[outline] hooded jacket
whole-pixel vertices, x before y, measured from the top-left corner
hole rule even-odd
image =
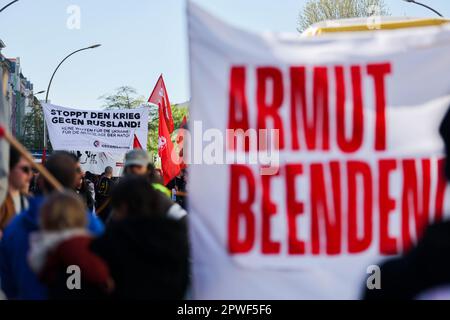
[[[44,231],[33,233],[30,242],[31,246],[28,258],[30,266],[43,282],[48,285],[49,299],[56,299],[60,300],[71,299],[96,299],[103,296],[107,289],[111,280],[109,270],[104,261],[93,253],[89,248],[92,238],[88,231],[84,229],[68,229],[62,231],[54,232]],[[67,268],[70,266],[78,266],[80,270],[80,282],[81,288],[77,290],[70,290],[67,286]]]
[[[45,300],[48,296],[47,288],[39,281],[37,275],[30,269],[27,259],[27,255],[30,247],[29,240],[30,234],[38,230],[39,216],[39,212],[45,198],[41,196],[30,199],[29,208],[14,218],[4,232],[3,238],[0,242],[0,279],[1,287],[8,299],[19,300]],[[104,227],[100,220],[95,216],[93,212],[88,212],[88,218],[89,224],[88,229],[95,235],[99,235],[103,233]]]
[[[188,284],[189,265],[188,263],[189,249],[187,237],[186,222],[182,220],[176,220],[160,215],[148,216],[129,217],[121,221],[110,223],[104,235],[94,240],[91,246],[92,250],[106,261],[110,269],[111,275],[115,282],[115,289],[112,295],[112,299],[137,299],[170,300],[183,298]]]

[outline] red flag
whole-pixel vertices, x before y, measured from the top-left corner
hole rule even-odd
[[[185,115],[180,126],[176,141],[179,147],[180,169],[184,169],[188,166],[184,163],[183,155],[184,157],[184,131],[187,130],[187,119]]]
[[[47,157],[47,151],[44,147],[43,151],[41,163],[44,165],[46,163]]]
[[[163,108],[165,121],[170,134],[174,131],[174,124],[171,107],[168,95],[162,75],[161,75],[158,80],[156,85],[148,101],[150,103],[158,105],[158,107]]]
[[[180,129],[187,129],[187,118],[188,117],[184,116],[181,124],[180,125]]]
[[[166,123],[165,118],[163,114],[163,108],[159,107],[159,130],[158,149],[159,157],[161,158],[161,162],[164,184],[166,185],[174,178],[178,175],[181,170],[180,166],[175,161],[179,159],[173,159],[172,156],[174,148]]]
[[[136,135],[134,135],[133,148],[134,149],[141,149],[141,150],[143,149],[141,143],[140,144],[139,140]]]

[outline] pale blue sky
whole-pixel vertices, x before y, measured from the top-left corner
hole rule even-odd
[[[97,108],[103,104],[98,97],[122,85],[134,86],[140,94],[148,97],[160,73],[164,75],[170,98],[173,103],[183,102],[189,99],[187,36],[185,10],[186,0],[21,0],[0,14],[0,37],[8,47],[1,52],[8,57],[20,56],[24,74],[34,83],[35,91],[46,89],[50,76],[60,59],[73,50],[96,43],[103,44],[101,48],[81,53],[71,58],[59,71],[54,81],[50,95],[52,102],[61,105],[72,107]],[[201,6],[227,22],[251,30],[296,32],[298,13],[306,1],[302,0],[194,0]],[[385,0],[394,16],[432,16],[433,14],[425,9],[399,0]],[[69,15],[66,11],[70,5],[78,5],[81,10],[81,30],[70,30],[65,26]],[[446,16],[450,18],[450,0],[422,0],[440,11]],[[0,6],[5,4],[10,0],[0,0]]]

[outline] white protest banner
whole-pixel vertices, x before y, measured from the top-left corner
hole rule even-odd
[[[113,167],[113,177],[120,177],[122,174],[124,166],[125,154],[120,154],[101,152],[98,153],[90,151],[72,151],[72,153],[76,155],[79,160],[81,167],[84,172],[90,172],[97,175],[104,173],[106,167]]]
[[[142,147],[146,150],[148,131],[148,121],[149,109],[145,107],[135,109],[117,110],[87,110],[66,108],[49,104],[43,104],[44,113],[51,143],[55,150],[83,150],[88,151],[117,153],[124,154],[133,148],[134,135],[136,135]]]
[[[439,125],[450,104],[450,26],[360,33],[349,33],[310,39],[299,39],[298,35],[249,33],[227,25],[206,13],[190,2],[188,8],[191,85],[191,106],[190,129],[192,136],[190,179],[190,229],[193,259],[193,299],[358,299],[365,288],[371,266],[405,251],[415,243],[429,223],[442,220],[449,208],[448,193],[443,175],[443,144],[438,132]],[[267,162],[230,161],[229,155],[260,156],[264,153],[264,139],[249,147],[253,132],[273,128],[279,136],[274,171],[266,171]],[[243,137],[246,132],[249,139],[234,139]]]

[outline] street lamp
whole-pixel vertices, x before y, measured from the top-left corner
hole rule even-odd
[[[60,67],[68,58],[77,53],[86,50],[93,49],[97,48],[101,46],[101,44],[97,44],[85,48],[79,49],[71,53],[62,60],[56,68],[53,73],[48,86],[46,97],[46,103],[48,103],[48,98],[50,90],[51,85],[54,77],[56,73]]]
[[[50,80],[48,86],[46,94],[45,102],[48,103],[48,99],[52,82],[56,73],[60,67],[68,58],[77,53],[83,51],[97,48],[101,46],[101,44],[96,44],[91,46],[76,50],[65,57],[58,65],[54,71]],[[45,120],[45,116],[44,119],[44,155],[46,154],[47,146],[47,130]]]
[[[33,100],[34,102],[34,100],[38,101],[36,97],[36,95],[38,95],[42,94],[46,92],[47,91],[43,90],[41,91],[40,91],[36,93],[31,93],[27,95],[27,98],[29,98]]]
[[[419,5],[428,9],[432,11],[438,15],[443,18],[444,16],[439,12],[431,7],[427,5],[414,0],[403,0],[406,2],[413,3],[417,5]]]
[[[29,97],[36,97],[34,96],[42,94],[46,92],[47,91],[44,90],[40,91],[36,93],[30,93],[26,96]]]
[[[40,91],[36,93],[32,93],[28,96],[30,99],[30,96],[33,101],[34,104],[34,101],[39,101],[36,96],[42,94],[46,92],[47,91],[43,90],[41,91]]]
[[[19,1],[20,0],[17,0],[13,1],[9,3],[0,9],[0,12],[4,11],[4,10],[15,3]]]

